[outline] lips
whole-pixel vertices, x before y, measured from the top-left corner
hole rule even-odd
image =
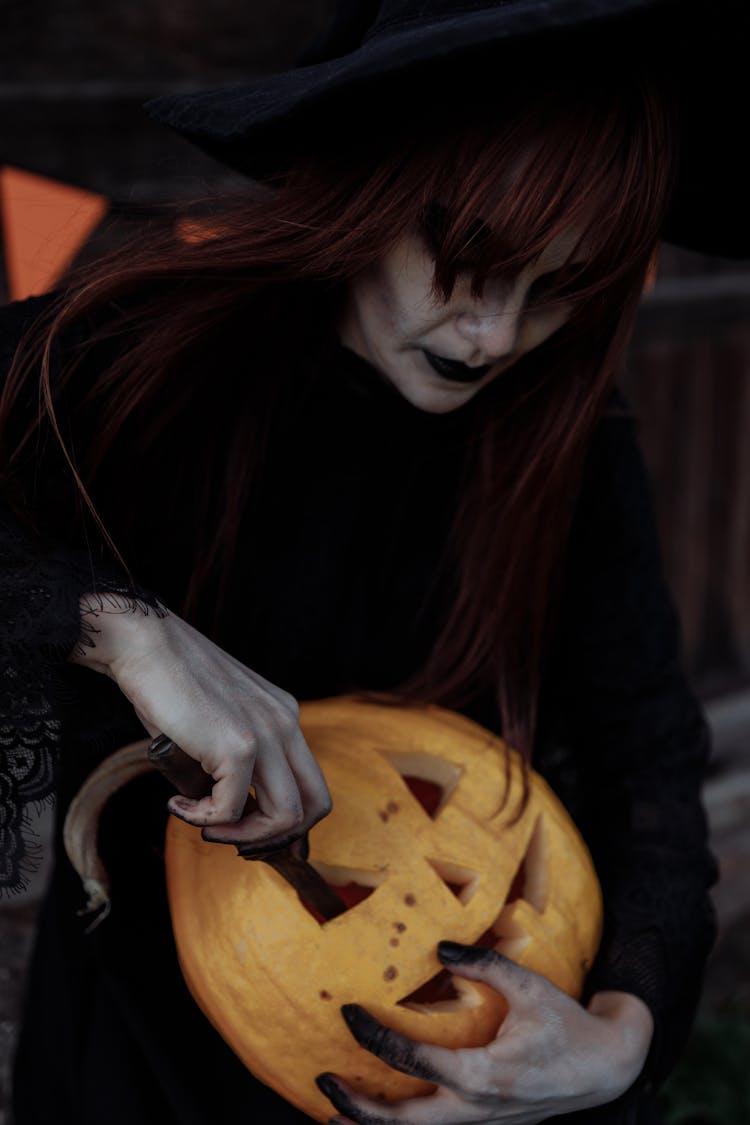
[[[447,359],[436,355],[425,349],[422,349],[425,358],[435,372],[441,377],[457,383],[470,384],[478,382],[486,375],[491,368],[490,364],[472,367],[459,361]]]

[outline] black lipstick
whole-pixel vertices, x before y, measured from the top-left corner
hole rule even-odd
[[[491,368],[491,364],[472,367],[459,361],[446,359],[436,355],[425,349],[421,349],[428,362],[435,372],[443,378],[459,383],[468,384],[480,381]]]

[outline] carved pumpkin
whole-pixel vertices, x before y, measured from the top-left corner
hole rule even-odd
[[[522,777],[518,755],[510,754],[510,790],[506,793],[505,744],[471,721],[443,709],[390,707],[342,699],[303,704],[300,724],[330,787],[334,811],[310,833],[310,861],[351,907],[322,925],[277,872],[263,862],[239,860],[233,848],[203,843],[199,830],[170,818],[166,857],[170,908],[181,967],[194,998],[223,1037],[254,1074],[310,1116],[327,1122],[332,1109],[313,1081],[320,1071],[334,1070],[370,1096],[393,1100],[429,1092],[433,1087],[390,1068],[353,1040],[339,1011],[342,1003],[358,1002],[384,1023],[418,1040],[450,1047],[482,1045],[493,1038],[507,1009],[501,996],[486,986],[451,976],[436,959],[440,939],[491,945],[577,997],[600,938],[601,898],[590,856],[568,816],[543,779],[532,773],[530,800],[519,817]]]

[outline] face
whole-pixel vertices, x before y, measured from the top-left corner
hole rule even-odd
[[[580,248],[573,254],[581,233],[566,229],[551,242],[537,260],[508,280],[488,279],[481,298],[471,295],[471,274],[459,274],[452,295],[443,302],[433,292],[434,258],[422,236],[416,233],[401,240],[387,255],[351,283],[345,312],[340,326],[340,341],[376,368],[411,404],[429,413],[446,413],[461,407],[520,358],[544,342],[566,322],[574,309],[571,301],[543,303],[544,288],[559,271],[586,259]]]

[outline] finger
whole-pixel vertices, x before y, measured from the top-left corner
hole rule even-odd
[[[276,789],[276,802],[284,802],[292,784],[296,785],[301,807],[286,808],[288,815],[278,813],[265,798],[274,796],[270,785],[266,785],[265,769],[268,758],[260,750],[254,780],[260,811],[270,817],[266,825],[259,816],[253,821],[247,817],[230,829],[216,832],[213,827],[203,833],[204,838],[217,842],[242,844],[241,854],[247,858],[261,858],[266,854],[292,845],[298,858],[307,859],[309,854],[308,832],[316,823],[331,811],[332,804],[325,779],[298,725],[292,735],[287,755],[287,763],[292,774],[293,782],[285,775],[282,779],[283,784]],[[261,827],[256,832],[255,823]]]
[[[348,1003],[341,1008],[342,1014],[352,1034],[360,1045],[380,1058],[390,1066],[406,1074],[443,1086],[452,1086],[456,1084],[457,1052],[446,1048],[420,1043],[383,1025],[362,1007]]]
[[[437,946],[438,959],[455,974],[470,979],[486,983],[501,993],[508,1001],[512,1008],[537,1008],[545,992],[560,992],[551,982],[532,970],[520,966],[510,959],[494,950],[483,947],[461,945],[443,940]]]
[[[238,766],[231,774],[214,781],[210,795],[195,801],[184,796],[173,796],[168,803],[169,811],[183,820],[198,827],[209,825],[227,824],[238,821],[244,812],[252,779],[254,762],[250,761]]]
[[[281,845],[273,842],[283,840],[285,846],[305,832],[305,818],[302,802],[295,778],[284,756],[274,747],[272,752],[259,749],[253,780],[256,801],[250,801],[250,811],[235,823],[211,826],[203,834],[205,840],[222,843],[266,845],[272,847]]]
[[[358,1125],[456,1125],[481,1120],[476,1108],[463,1104],[449,1091],[441,1090],[428,1096],[405,1099],[389,1103],[368,1098],[354,1090],[337,1075],[325,1072],[314,1079],[320,1090],[332,1103],[339,1114]]]
[[[298,726],[290,741],[287,758],[295,777],[306,813],[306,821],[308,829],[329,813],[332,807],[331,798],[325,778],[301,730]]]

